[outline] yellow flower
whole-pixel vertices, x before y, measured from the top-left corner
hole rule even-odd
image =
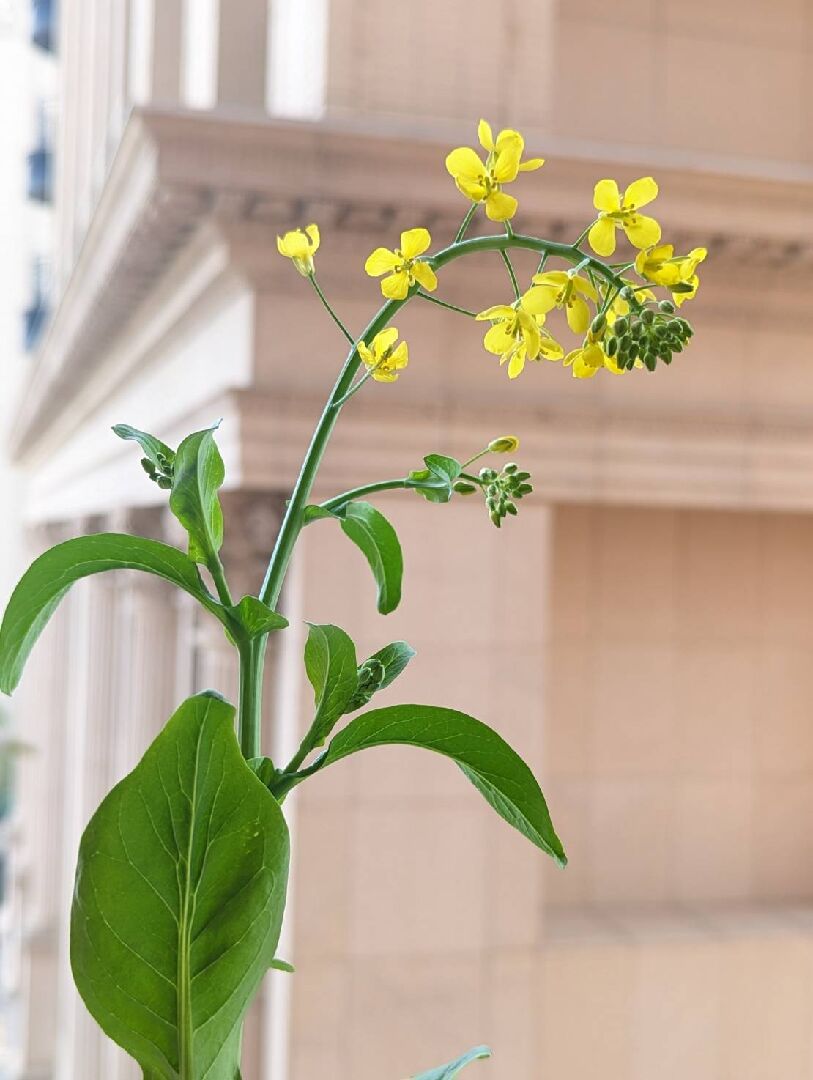
[[[680,279],[679,260],[674,259],[674,247],[670,244],[664,244],[645,248],[639,252],[635,260],[635,269],[640,276],[660,285],[669,286],[677,283]]]
[[[287,232],[283,237],[277,236],[277,245],[279,253],[292,260],[297,270],[304,276],[310,276],[314,273],[313,255],[318,250],[320,243],[320,236],[318,226],[310,223],[305,229],[300,228]]]
[[[446,158],[446,167],[461,192],[475,203],[484,203],[487,216],[494,221],[506,221],[513,217],[517,208],[517,199],[502,192],[502,185],[515,181],[518,173],[538,169],[545,163],[543,159],[535,158],[522,162],[521,157],[524,150],[524,139],[519,132],[509,129],[501,130],[495,141],[490,125],[484,120],[480,120],[478,128],[478,138],[487,155],[485,165],[473,149],[466,147],[455,148]]]
[[[369,347],[363,341],[358,344],[358,351],[364,364],[372,374],[374,380],[382,382],[394,382],[398,377],[398,372],[408,366],[408,347],[405,341],[395,346],[399,331],[394,327],[389,327],[376,334]]]
[[[568,325],[574,333],[583,334],[587,329],[591,320],[590,310],[584,298],[586,296],[596,303],[598,297],[596,290],[588,280],[575,274],[562,271],[551,271],[532,276],[533,286],[525,295],[525,300],[532,305],[537,312],[545,313],[555,308],[565,308]]]
[[[600,211],[598,219],[589,230],[588,239],[593,251],[602,256],[611,256],[616,247],[616,229],[623,229],[630,243],[637,248],[644,248],[658,243],[661,235],[660,225],[652,218],[638,213],[639,208],[654,200],[658,193],[658,187],[653,177],[644,177],[634,182],[627,187],[622,200],[617,183],[610,179],[603,179],[596,184],[594,192],[594,206]]]
[[[619,375],[624,374],[624,370],[619,367],[614,359],[606,355],[600,343],[588,340],[583,346],[570,352],[564,359],[564,366],[571,366],[573,377],[582,379],[593,377],[600,369],[605,368],[614,374]]]
[[[523,300],[514,306],[502,305],[493,306],[477,314],[476,318],[481,321],[488,320],[493,324],[484,337],[484,345],[487,351],[500,357],[501,365],[508,363],[508,378],[515,379],[523,370],[527,360],[537,360],[542,356],[553,361],[563,357],[563,348],[543,327],[545,316],[532,313],[526,307]]]
[[[401,300],[406,298],[410,288],[418,283],[430,292],[437,288],[437,279],[435,273],[426,261],[418,259],[430,246],[431,238],[429,231],[424,228],[416,228],[401,233],[401,248],[391,250],[381,247],[374,250],[366,260],[365,270],[368,275],[377,277],[386,274],[381,283],[382,294],[389,299]]]
[[[678,307],[695,296],[699,286],[699,278],[696,272],[697,266],[707,257],[707,248],[695,248],[683,259],[678,263],[679,271],[678,283],[683,286],[689,286],[689,291],[679,291],[673,292],[673,300]]]

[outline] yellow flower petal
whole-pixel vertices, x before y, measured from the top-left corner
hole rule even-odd
[[[388,327],[375,335],[372,344],[372,353],[378,361],[385,351],[389,348],[393,346],[398,337],[399,332],[397,328],[393,327]]]
[[[415,228],[401,233],[401,240],[400,249],[403,255],[407,259],[412,259],[422,254],[427,250],[431,243],[431,236],[428,230],[424,228]]]
[[[481,181],[485,176],[484,165],[474,150],[468,147],[461,147],[450,152],[446,159],[446,167],[448,172],[457,179],[463,179],[471,181]]]
[[[595,302],[598,298],[597,292],[594,286],[588,280],[577,275],[573,275],[572,280],[574,291],[582,294],[588,297]]]
[[[518,377],[524,369],[526,358],[526,352],[524,348],[520,346],[511,357],[508,368],[508,373],[509,379],[514,379]]]
[[[401,263],[401,259],[392,251],[382,247],[378,247],[368,257],[365,263],[365,272],[371,276],[378,276],[390,272]]]
[[[557,303],[558,286],[554,285],[533,285],[522,297],[522,307],[532,315],[543,315],[555,308]]]
[[[502,319],[514,317],[515,312],[513,308],[507,305],[494,305],[476,314],[475,319],[481,321],[498,318]]]
[[[456,177],[455,182],[458,189],[468,198],[477,203],[482,202],[485,198],[487,194],[487,189],[484,183],[478,181],[474,181],[464,178]]]
[[[543,333],[541,337],[540,353],[549,360],[554,361],[562,358],[564,354],[564,350],[561,344],[550,336],[549,334]]]
[[[557,290],[567,284],[568,278],[568,274],[564,271],[546,271],[548,272],[534,274],[532,278],[533,283],[539,285],[554,286]]]
[[[590,312],[587,303],[580,297],[574,295],[568,304],[566,310],[567,321],[571,331],[577,334],[584,334],[591,322]]]
[[[314,223],[311,223],[304,229],[310,240],[311,248],[311,254],[315,253],[318,249],[320,245],[320,235],[318,226]]]
[[[644,248],[657,243],[661,235],[661,227],[655,219],[642,214],[634,214],[624,219],[622,224],[627,237],[632,245],[639,248]]]
[[[283,238],[277,237],[278,251],[287,257],[292,258],[301,258],[307,256],[312,250],[308,237],[302,230],[293,230],[286,233]]]
[[[502,355],[514,347],[514,339],[512,335],[508,330],[505,322],[499,322],[490,328],[486,333],[484,339],[484,346],[487,351],[497,355]]]
[[[433,269],[424,261],[416,261],[412,266],[411,270],[414,278],[424,289],[430,292],[435,290],[438,284],[437,277]]]
[[[658,186],[655,180],[650,176],[641,178],[630,184],[626,189],[624,196],[624,207],[636,209],[647,204],[655,199],[658,194]]]
[[[517,176],[524,144],[521,136],[514,132],[501,132],[496,145],[493,173],[495,179],[500,183],[512,182]],[[507,133],[509,137],[504,139]]]
[[[383,366],[375,369],[372,374],[373,380],[378,382],[391,383],[397,380],[398,376],[397,372],[393,371]]]
[[[478,126],[478,138],[481,145],[485,150],[491,152],[494,148],[494,143],[491,126],[485,119],[480,119]]]
[[[505,221],[511,219],[516,212],[518,204],[515,198],[501,191],[493,191],[487,197],[485,201],[486,214],[491,221]]]
[[[519,172],[527,172],[536,170],[542,167],[546,160],[542,158],[532,158],[520,163],[519,168]]]
[[[616,247],[615,227],[611,219],[601,218],[590,228],[588,235],[588,241],[593,250],[598,254],[605,257],[613,254]]]
[[[388,360],[388,364],[395,370],[400,370],[404,368],[408,365],[408,346],[406,341],[402,341],[393,351]]]
[[[358,349],[359,354],[364,364],[368,367],[374,366],[375,362],[373,354],[368,346],[363,342],[359,342]]]
[[[615,180],[609,179],[603,179],[596,184],[594,190],[594,205],[597,210],[608,212],[617,212],[620,208],[621,202],[619,189]]]
[[[400,300],[405,299],[409,290],[409,275],[404,271],[399,271],[384,278],[381,282],[381,290],[383,295],[389,299]]]

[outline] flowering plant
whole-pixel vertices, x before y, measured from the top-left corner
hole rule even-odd
[[[366,273],[379,279],[385,301],[359,336],[349,331],[318,285],[315,261],[321,243],[317,224],[291,230],[278,239],[278,250],[308,282],[349,344],[347,355],[306,452],[257,594],[234,599],[220,554],[225,525],[218,494],[225,475],[213,428],[192,433],[174,449],[155,436],[124,424],[113,428],[117,436],[140,445],[145,474],[168,494],[169,508],[189,535],[186,552],[138,535],[100,534],[69,540],[40,555],[21,579],[9,603],[0,631],[0,688],[10,694],[19,682],[27,656],[65,593],[79,578],[120,567],[160,576],[191,595],[222,627],[238,655],[240,679],[237,709],[210,690],[184,701],[132,771],[104,798],[81,839],[71,919],[71,963],[78,990],[101,1028],[139,1062],[146,1080],[236,1080],[240,1075],[241,1028],[248,1006],[270,966],[291,970],[276,954],[287,889],[289,837],[281,806],[291,790],[352,754],[384,744],[411,744],[449,757],[502,818],[563,867],[567,861],[539,785],[526,764],[494,730],[469,715],[445,707],[409,704],[367,709],[374,696],[397,679],[415,654],[407,643],[395,640],[361,662],[352,639],[336,625],[310,625],[304,652],[304,668],[314,691],[313,720],[289,763],[271,761],[260,744],[263,666],[269,636],[284,631],[288,620],[276,610],[295,544],[306,525],[333,521],[366,558],[376,582],[380,613],[393,612],[401,598],[402,554],[395,530],[367,497],[386,490],[406,490],[438,505],[463,496],[481,496],[490,521],[498,527],[532,491],[531,476],[516,463],[474,465],[488,455],[513,455],[520,445],[515,435],[500,435],[463,462],[443,453],[428,453],[420,467],[397,479],[373,479],[315,505],[309,500],[323,455],[343,407],[369,380],[390,385],[404,375],[411,355],[392,320],[414,298],[489,324],[483,343],[514,380],[540,359],[563,363],[578,378],[652,370],[683,350],[693,330],[677,309],[697,292],[702,249],[676,256],[654,219],[639,212],[658,195],[655,180],[644,176],[621,193],[614,180],[604,179],[595,186],[595,217],[573,243],[558,243],[513,231],[517,199],[503,190],[523,172],[540,169],[543,159],[523,160],[524,139],[513,129],[497,133],[481,120],[478,133],[485,160],[468,146],[452,150],[446,168],[470,206],[452,243],[433,252],[430,232],[421,226],[404,231],[396,248],[377,247],[366,260]],[[508,297],[476,313],[437,297],[442,271],[452,262],[480,252],[495,252],[506,270]],[[510,258],[516,248],[536,253],[538,268],[523,289]],[[422,1077],[448,1080],[488,1049],[479,1047]],[[503,231],[470,238],[466,236],[479,206]],[[559,309],[576,341],[566,349],[546,322]],[[610,263],[620,232],[635,249],[626,259]]]

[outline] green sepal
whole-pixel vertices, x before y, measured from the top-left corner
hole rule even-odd
[[[474,1061],[491,1057],[491,1049],[483,1045],[474,1048],[453,1061],[441,1066],[415,1075],[411,1080],[451,1080],[458,1075],[461,1070]]]
[[[223,609],[242,627],[249,639],[277,630],[285,629],[289,624],[288,620],[256,597],[248,594],[242,598],[239,603],[230,608]]]
[[[223,513],[217,493],[225,480],[225,470],[221,456],[214,440],[214,432],[218,425],[189,435],[182,441],[176,453],[169,504],[171,510],[189,535],[189,557],[198,563],[211,564],[221,547],[223,540]]]
[[[270,968],[276,970],[291,974],[295,973],[295,967],[286,961],[276,958],[271,961]]]
[[[117,424],[112,427],[112,431],[123,440],[137,442],[147,458],[155,467],[158,472],[171,472],[175,459],[176,454],[169,446],[153,435],[126,424]]]
[[[114,569],[136,569],[161,577],[180,587],[223,621],[224,610],[207,591],[196,565],[181,551],[155,540],[126,534],[100,533],[68,540],[48,550],[36,559],[18,582],[8,603],[0,630],[0,689],[9,695],[19,682],[27,657],[56,608],[73,583],[87,576]]]
[[[275,956],[285,901],[289,854],[288,831],[278,803],[243,761],[234,731],[234,708],[215,695],[200,694],[183,703],[133,771],[110,792],[92,818],[81,840],[71,916],[71,965],[76,985],[91,1014],[104,1031],[138,1061],[147,1076],[170,1080],[182,1077],[233,1080],[239,1075],[240,1033],[246,1010]]]
[[[464,713],[440,707],[421,705],[398,705],[366,712],[355,718],[334,737],[319,762],[320,769],[361,750],[384,745],[410,745],[434,751],[452,759],[497,813],[501,817],[563,867],[567,861],[561,842],[555,832],[544,796],[530,768],[499,734],[487,725]]]
[[[442,504],[447,502],[451,499],[453,492],[453,485],[460,475],[462,468],[461,463],[452,457],[436,454],[431,454],[424,457],[425,468],[421,470],[415,470],[409,473],[407,480],[408,486],[413,488],[430,502]]]

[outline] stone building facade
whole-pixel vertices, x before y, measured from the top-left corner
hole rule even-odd
[[[430,450],[464,455],[503,431],[519,433],[536,497],[500,534],[465,500],[439,508],[405,496],[380,499],[403,539],[407,569],[405,604],[386,620],[376,615],[366,568],[330,529],[309,528],[283,596],[291,626],[270,657],[267,746],[282,757],[307,719],[302,620],[339,622],[367,652],[402,637],[420,654],[389,697],[446,703],[494,724],[535,766],[572,861],[561,874],[487,812],[449,764],[404,749],[362,755],[300,790],[289,806],[296,855],[282,953],[298,973],[271,976],[246,1034],[246,1080],[380,1080],[433,1064],[478,1041],[494,1045],[494,1078],[760,1080],[813,1078],[813,861],[807,823],[813,810],[813,520],[813,318],[806,294],[813,281],[812,7],[803,0],[608,3],[316,0],[62,0],[62,111],[56,192],[59,303],[18,406],[10,444],[27,477],[26,519],[32,553],[60,538],[109,527],[175,537],[162,501],[109,425],[126,420],[171,442],[222,416],[228,570],[243,584],[258,582],[285,498],[343,344],[301,280],[274,251],[278,231],[313,219],[321,225],[320,282],[352,329],[365,325],[378,293],[361,268],[368,251],[417,223],[450,238],[466,208],[442,166],[447,148],[472,141],[478,116],[519,127],[547,165],[522,181],[519,226],[558,238],[576,236],[588,219],[595,179],[656,174],[663,231],[681,247],[709,243],[691,349],[666,371],[576,384],[562,368],[543,364],[512,385],[481,348],[481,327],[416,303],[398,319],[413,359],[399,384],[359,395],[342,419],[318,485],[322,497],[382,475],[401,475]],[[124,1080],[137,1074],[95,1028],[72,990],[66,962],[67,915],[78,836],[101,795],[132,765],[182,697],[207,685],[233,696],[235,674],[222,640],[185,602],[149,580],[113,574],[75,587],[45,635],[23,684],[16,712],[39,751],[24,762],[16,890],[26,919],[27,1080]],[[476,308],[505,287],[500,263],[484,256],[444,273],[443,296]]]

